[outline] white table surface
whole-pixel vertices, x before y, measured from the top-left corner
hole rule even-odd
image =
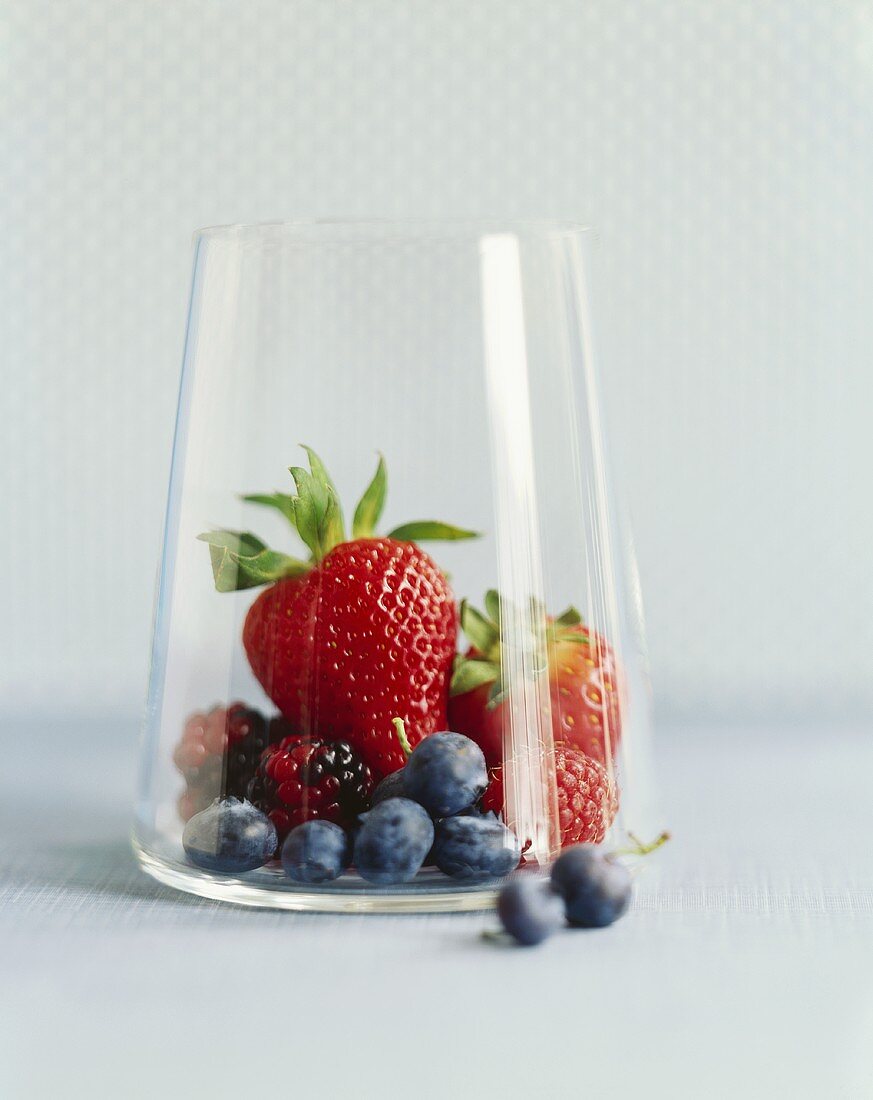
[[[657,749],[663,799],[675,839],[640,882],[633,911],[611,930],[564,933],[535,951],[493,947],[478,938],[494,916],[342,917],[246,910],[179,895],[150,881],[134,866],[127,840],[135,760],[134,730],[79,723],[4,724],[0,798],[0,1097],[11,1098],[241,1096],[402,1098],[768,1097],[873,1098],[873,736],[865,730],[662,729]]]

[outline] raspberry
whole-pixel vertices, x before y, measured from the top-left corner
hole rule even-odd
[[[307,820],[318,819],[326,820],[347,828],[356,824],[358,816],[369,808],[373,787],[372,773],[358,753],[345,741],[325,742],[290,735],[265,751],[248,789],[248,799],[270,817],[276,827],[281,842],[291,829]]]
[[[237,702],[226,708],[217,706],[206,712],[195,712],[186,721],[182,737],[174,752],[174,763],[186,780],[187,788],[179,800],[179,814],[185,822],[196,813],[210,805],[215,798],[233,797],[243,800],[264,749],[292,732],[285,720],[275,718],[268,720],[258,711]]]
[[[579,843],[601,843],[615,817],[618,807],[618,790],[603,764],[570,745],[559,743],[555,747],[555,757],[559,818],[562,848]],[[501,813],[503,809],[503,791],[502,768],[492,769],[492,780],[482,799],[482,809]]]

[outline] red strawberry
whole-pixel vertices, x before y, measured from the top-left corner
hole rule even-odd
[[[449,697],[449,726],[453,731],[464,733],[479,744],[490,766],[499,766],[503,759],[503,708],[499,705],[489,707],[489,700],[494,681],[490,681],[468,691]],[[472,648],[465,655],[471,659],[478,659],[478,651]]]
[[[616,816],[618,806],[618,792],[614,782],[602,764],[569,745],[559,743],[555,748],[555,760],[559,818],[562,848],[577,843],[601,843]],[[504,798],[502,768],[498,767],[492,770],[492,780],[483,797],[482,808],[502,814]]]
[[[244,625],[243,641],[252,670],[271,699],[304,736],[346,740],[359,752],[377,778],[403,767],[405,760],[390,720],[403,718],[412,746],[432,732],[446,728],[448,687],[456,638],[456,610],[448,581],[430,557],[413,540],[472,538],[474,533],[430,520],[404,525],[383,538],[373,535],[386,495],[386,474],[383,460],[355,512],[352,541],[347,541],[335,488],[318,457],[309,451],[311,472],[292,467],[298,495],[256,495],[245,499],[275,508],[288,518],[312,553],[307,563],[273,552],[250,533],[216,532],[200,537],[210,543],[216,586],[222,592],[272,582],[251,606]]]
[[[613,758],[621,736],[620,669],[610,646],[601,636],[583,624],[578,613],[572,607],[556,618],[540,614],[539,640],[548,671],[554,741],[568,742],[602,764]],[[472,645],[465,655],[456,658],[449,708],[450,727],[478,741],[490,764],[499,764],[503,756],[503,707],[501,703],[500,662],[500,622],[512,613],[493,590],[485,595],[486,615],[463,603],[460,622]]]
[[[430,557],[416,545],[387,538],[358,540],[337,546],[305,578],[280,581],[261,593],[245,619],[243,641],[253,672],[275,704],[296,727],[313,738],[321,730],[329,730],[332,739],[346,740],[356,747],[375,773],[381,776],[403,767],[406,760],[393,732],[391,720],[399,716],[405,721],[412,746],[428,734],[447,728],[447,691],[456,638],[456,613],[452,594],[444,577]]]

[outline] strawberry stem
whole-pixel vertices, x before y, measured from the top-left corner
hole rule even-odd
[[[661,847],[671,839],[671,835],[668,831],[664,831],[652,841],[647,843],[642,842],[634,833],[628,831],[627,835],[630,842],[629,846],[615,850],[609,854],[613,856],[647,856]]]
[[[397,717],[392,720],[392,724],[396,732],[398,740],[404,754],[407,758],[411,755],[412,749],[405,731],[405,725],[402,718]]]
[[[490,943],[507,945],[511,943],[512,939],[507,933],[502,930],[496,929],[483,929],[480,934],[482,940]]]

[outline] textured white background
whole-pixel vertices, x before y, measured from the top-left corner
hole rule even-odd
[[[144,687],[153,581],[165,493],[189,273],[190,231],[201,224],[317,216],[559,216],[589,222],[599,229],[596,317],[614,447],[634,520],[647,605],[655,687],[662,714],[674,717],[855,717],[873,706],[873,582],[870,577],[873,372],[873,5],[849,0],[596,2],[230,0],[0,0],[0,492],[5,526],[0,544],[0,703],[5,709],[138,708]]]

